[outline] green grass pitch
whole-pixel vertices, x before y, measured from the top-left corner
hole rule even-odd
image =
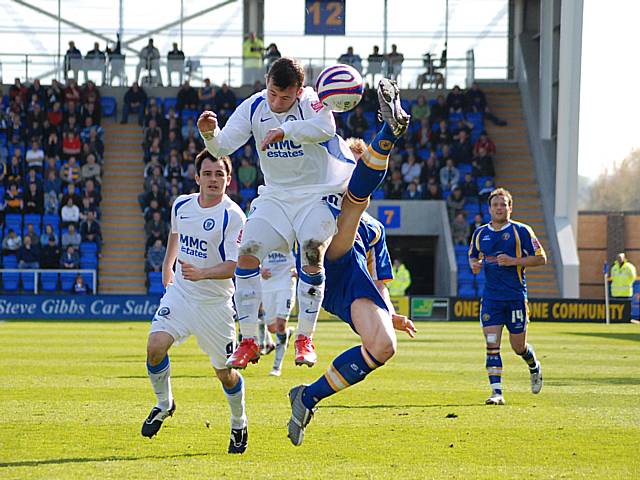
[[[144,363],[148,324],[92,322],[9,322],[0,324],[0,479],[112,479],[190,478],[323,479],[359,478],[370,479],[447,478],[525,479],[580,478],[627,479],[640,478],[640,330],[637,325],[531,324],[530,339],[542,361],[545,384],[540,396],[529,393],[529,377],[524,362],[503,345],[505,407],[484,406],[489,386],[484,370],[484,344],[477,323],[420,323],[418,339],[400,338],[398,355],[364,382],[324,401],[308,428],[303,446],[296,448],[285,438],[289,409],[286,394],[292,385],[315,380],[338,353],[358,342],[344,323],[321,322],[315,339],[320,361],[315,368],[294,367],[292,353],[288,351],[282,378],[268,377],[272,355],[245,371],[249,423],[249,449],[243,456],[226,455],[229,431],[227,403],[206,359],[193,339],[171,351],[176,413],[151,441],[140,436],[140,426],[154,402]]]

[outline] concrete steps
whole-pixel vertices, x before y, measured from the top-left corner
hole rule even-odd
[[[101,224],[104,241],[101,262],[99,268],[99,292],[111,294],[146,294],[146,275],[144,271],[144,223],[137,199],[142,188],[143,178],[143,168],[141,144],[142,140],[142,129],[136,124],[121,125],[116,123],[106,124],[105,133],[105,143],[108,147],[105,156],[105,172],[102,185],[103,201],[101,205],[103,216]]]

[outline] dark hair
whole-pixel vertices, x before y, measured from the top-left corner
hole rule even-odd
[[[492,191],[489,196],[488,203],[490,206],[491,204],[492,199],[498,196],[504,196],[507,201],[507,204],[511,207],[513,206],[513,202],[511,193],[507,190],[503,188],[497,188]]]
[[[220,161],[223,165],[225,169],[228,176],[231,176],[232,172],[232,164],[230,158],[227,156],[222,156],[217,158],[212,155],[207,149],[203,149],[196,157],[195,166],[197,175],[200,175],[201,170],[204,160],[209,159],[213,162]]]
[[[272,80],[274,85],[280,89],[285,89],[293,86],[302,87],[304,83],[304,69],[298,60],[290,57],[282,57],[275,61],[268,72],[267,80]]]

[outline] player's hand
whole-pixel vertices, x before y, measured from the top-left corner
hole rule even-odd
[[[475,274],[479,274],[482,268],[482,263],[483,265],[482,259],[474,259],[470,262],[472,273]]]
[[[204,111],[199,117],[197,122],[197,126],[199,130],[202,134],[208,133],[212,133],[218,127],[217,117],[215,113],[211,111]]]
[[[197,267],[191,264],[185,262],[181,260],[178,260],[181,266],[182,272],[183,277],[187,280],[194,281],[198,281],[204,279],[205,277],[203,269]]]
[[[408,337],[414,338],[417,331],[414,324],[412,320],[403,315],[393,314],[392,317],[392,322],[395,329],[400,331],[404,331],[410,336]]]
[[[517,264],[516,258],[510,256],[506,254],[502,253],[497,256],[496,259],[499,266],[516,266]]]
[[[270,144],[282,141],[284,138],[284,131],[280,128],[276,128],[274,129],[270,129],[261,143],[261,151],[265,151]]]
[[[271,273],[270,269],[266,268],[262,268],[261,270],[261,274],[262,278],[266,280],[272,277],[272,273]]]

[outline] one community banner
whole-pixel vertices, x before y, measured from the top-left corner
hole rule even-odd
[[[606,308],[604,300],[570,299],[529,299],[528,303],[529,309],[529,316],[532,321],[570,322],[591,322],[604,323],[606,319]],[[450,313],[450,320],[479,320],[480,308],[479,300],[453,298]],[[611,323],[629,322],[631,315],[631,303],[628,301],[611,299],[609,307]]]

